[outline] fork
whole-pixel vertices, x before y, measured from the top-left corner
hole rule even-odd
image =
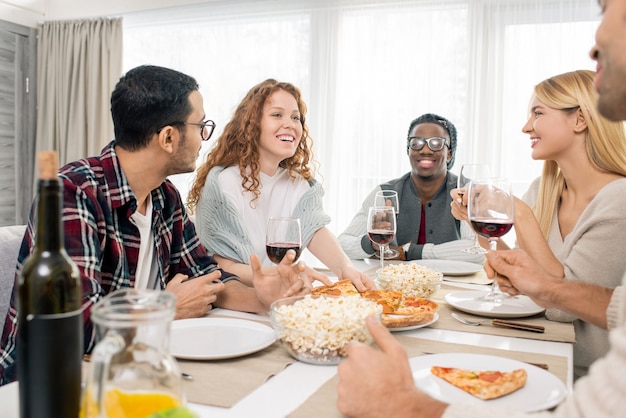
[[[491,324],[492,326],[510,328],[518,329],[528,331],[541,333],[545,332],[545,328],[542,326],[533,325],[525,323],[509,321],[498,319],[494,319],[478,321],[472,321],[462,317],[454,312],[450,313],[453,318],[464,324],[472,326],[477,326],[485,324]]]

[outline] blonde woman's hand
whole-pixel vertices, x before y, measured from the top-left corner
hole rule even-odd
[[[468,212],[467,207],[467,196],[458,194],[459,189],[453,189],[449,192],[452,198],[452,202],[450,203],[451,209],[451,213],[454,218],[461,221],[465,221],[469,222]]]

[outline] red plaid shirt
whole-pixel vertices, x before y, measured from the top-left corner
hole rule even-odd
[[[92,157],[68,164],[58,172],[64,186],[63,205],[64,239],[66,250],[78,267],[80,272],[83,290],[84,352],[90,352],[95,343],[95,332],[89,316],[92,305],[112,291],[122,288],[133,287],[138,263],[140,237],[138,230],[129,217],[136,211],[137,201],[119,164],[113,141],[104,148],[100,156]],[[152,226],[155,248],[154,253],[158,266],[158,279],[162,289],[178,272],[195,278],[218,269],[217,262],[208,255],[198,239],[194,226],[187,216],[180,196],[176,188],[167,180],[152,192],[153,212]],[[16,380],[14,359],[17,328],[16,292],[14,288],[0,343],[0,385]],[[36,212],[33,204],[28,225],[18,258],[18,272],[34,245],[34,217]],[[231,274],[222,271],[222,282],[235,278]]]

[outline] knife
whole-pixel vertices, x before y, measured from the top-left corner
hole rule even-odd
[[[491,322],[492,325],[498,327],[511,328],[523,330],[540,333],[545,333],[545,327],[541,326],[524,323],[510,321],[498,319],[493,319]]]

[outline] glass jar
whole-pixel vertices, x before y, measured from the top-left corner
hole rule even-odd
[[[184,404],[184,395],[182,387],[181,374],[175,359],[169,354],[169,339],[170,325],[175,313],[175,296],[169,292],[158,290],[121,289],[110,294],[94,305],[91,314],[91,321],[96,325],[98,342],[91,355],[88,376],[84,390],[83,405],[80,416],[88,418],[144,417],[152,413],[172,408]]]

